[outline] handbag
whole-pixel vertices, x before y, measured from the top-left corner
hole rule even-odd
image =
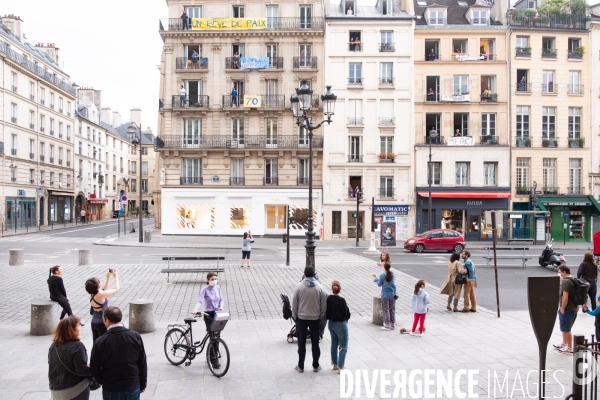
[[[55,349],[57,356],[57,357],[64,368],[70,373],[76,376],[83,377],[85,377],[89,382],[89,387],[91,391],[95,391],[101,387],[101,384],[98,383],[93,376],[86,376],[77,374],[69,369],[65,365],[62,361],[59,355],[57,347],[55,345]]]
[[[457,275],[454,282],[455,284],[462,285],[467,283],[467,278],[462,275]]]

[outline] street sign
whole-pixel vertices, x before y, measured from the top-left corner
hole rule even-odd
[[[116,202],[115,205],[115,211],[120,211],[121,209],[121,204],[120,202]]]
[[[121,197],[122,202],[123,201],[127,201],[127,195],[126,197],[125,195]]]
[[[541,195],[542,193],[542,191],[535,191],[536,196],[537,195]]]
[[[570,215],[570,213],[568,212],[563,212],[562,214],[563,218],[568,218]]]
[[[509,218],[512,219],[520,219],[522,218],[522,214],[510,214]]]
[[[215,183],[219,183],[220,181],[220,177],[218,176],[213,176],[212,178],[212,182]]]

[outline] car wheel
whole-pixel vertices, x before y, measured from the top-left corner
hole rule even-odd
[[[464,248],[462,245],[458,244],[456,244],[455,246],[454,244],[453,251],[455,253],[461,253]]]
[[[414,251],[418,253],[422,253],[425,249],[424,245],[420,244],[417,244],[416,246],[415,244]]]

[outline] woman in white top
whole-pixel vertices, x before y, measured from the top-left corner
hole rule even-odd
[[[186,91],[183,85],[181,85],[180,92],[180,105],[183,106],[185,102],[186,96]]]
[[[250,231],[244,233],[242,251],[242,259],[240,267],[243,268],[245,259],[247,259],[248,268],[250,268],[250,259],[251,247],[251,243],[254,243],[254,241]]]

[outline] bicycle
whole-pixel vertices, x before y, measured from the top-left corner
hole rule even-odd
[[[207,332],[202,341],[193,342],[192,323],[197,322],[196,317],[203,315],[199,313],[194,318],[184,318],[185,324],[173,324],[168,326],[168,331],[165,337],[164,348],[165,355],[168,361],[174,365],[180,365],[184,363],[186,367],[191,365],[191,361],[204,350],[208,341],[207,353],[207,363],[212,374],[219,378],[224,376],[228,371],[230,364],[230,356],[228,348],[225,342],[220,337],[220,332],[224,327],[227,321],[214,321],[210,316],[205,313],[204,318],[210,322],[210,330]],[[213,364],[211,361],[211,352],[215,353],[218,363]]]

